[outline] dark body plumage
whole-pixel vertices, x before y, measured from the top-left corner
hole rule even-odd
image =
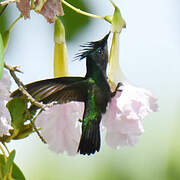
[[[39,81],[32,83],[28,84],[25,86],[28,92],[36,99],[45,103],[49,103],[53,101],[57,101],[59,103],[66,103],[72,101],[77,101],[84,102],[85,104],[84,112],[82,122],[82,133],[78,149],[77,151],[81,154],[93,154],[100,149],[100,132],[99,127],[102,115],[106,111],[107,103],[111,100],[112,94],[108,82],[107,83],[106,70],[108,60],[107,41],[109,34],[99,41],[91,42],[84,46],[84,51],[77,56],[81,59],[86,58],[86,64],[87,72],[85,77],[66,77],[50,79]],[[21,91],[17,90],[12,93],[12,97],[22,96]]]

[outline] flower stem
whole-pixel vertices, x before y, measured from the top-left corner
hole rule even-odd
[[[0,144],[0,149],[2,152],[4,156],[5,158],[6,156],[5,152],[1,145]]]
[[[94,18],[103,19],[105,20],[105,17],[100,16],[89,13],[88,13],[77,8],[73,6],[64,0],[59,0],[68,7],[70,8],[79,14],[83,14],[82,15]]]
[[[21,13],[20,15],[11,25],[9,29],[9,31],[11,31],[16,23],[22,18],[22,17]]]
[[[5,142],[2,142],[3,145],[8,153],[9,155],[10,153],[7,146],[6,146]]]
[[[30,118],[30,123],[31,123],[34,129],[34,130],[37,134],[41,140],[42,142],[46,144],[47,142],[46,141],[42,136],[39,131],[34,122],[39,114],[44,110],[42,109],[40,109],[40,110],[33,119],[32,121]]]
[[[44,110],[46,107],[50,107],[54,105],[55,104],[57,103],[55,102],[53,102],[48,104],[44,104],[35,100],[26,90],[25,86],[24,85],[16,75],[15,72],[19,72],[23,73],[22,72],[19,68],[18,70],[18,66],[11,66],[5,63],[4,62],[4,67],[9,70],[10,73],[12,77],[18,86],[20,91],[21,91],[21,92],[26,98],[26,99],[30,101],[31,103],[32,104]]]
[[[31,0],[30,3],[31,4],[30,9],[34,9],[34,0]]]

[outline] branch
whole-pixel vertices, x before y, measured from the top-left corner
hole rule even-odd
[[[53,102],[48,104],[44,104],[41,102],[36,101],[26,90],[25,86],[24,85],[16,75],[15,72],[19,72],[22,73],[22,71],[17,67],[19,66],[11,66],[5,63],[4,62],[4,67],[9,70],[10,73],[12,77],[16,83],[18,85],[19,89],[26,98],[34,105],[42,109],[42,110],[46,110],[44,109],[52,106],[55,104],[57,103],[55,102]]]
[[[30,121],[34,129],[34,130],[42,141],[42,142],[46,143],[46,142],[39,132],[35,124],[34,125],[34,121],[38,115],[39,115],[42,110],[45,110],[45,108],[53,106],[56,102],[53,102],[49,104],[44,104],[37,101],[27,92],[25,87],[24,85],[16,75],[15,72],[19,72],[22,73],[22,72],[19,68],[18,70],[18,66],[11,66],[5,63],[4,62],[4,67],[9,70],[10,73],[12,77],[16,83],[18,85],[19,89],[22,93],[31,103],[32,104],[40,108],[40,110],[38,114],[37,114],[33,120],[30,119]]]

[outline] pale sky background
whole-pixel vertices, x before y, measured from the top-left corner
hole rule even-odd
[[[136,147],[124,148],[117,151],[106,148],[105,141],[102,140],[101,151],[90,159],[78,155],[72,160],[82,166],[86,162],[93,173],[93,164],[98,162],[108,154],[113,154],[112,157],[117,164],[120,163],[117,159],[121,160],[127,158],[127,163],[130,168],[137,164],[126,157],[129,157],[134,161],[136,156],[142,158],[138,163],[140,172],[142,167],[146,164],[142,157],[145,157],[151,150],[151,156],[145,160],[151,162],[156,161],[160,164],[166,160],[168,148],[170,143],[169,140],[173,135],[175,126],[179,125],[177,114],[178,115],[180,100],[180,85],[179,80],[180,74],[179,70],[180,66],[180,0],[113,0],[120,9],[128,27],[122,31],[120,38],[120,61],[121,67],[126,76],[132,84],[151,90],[158,99],[159,108],[159,112],[152,114],[144,120],[145,131]],[[42,16],[31,12],[31,20],[20,20],[15,27],[12,33],[7,55],[6,56],[7,62],[17,65],[21,65],[21,69],[24,71],[24,75],[18,75],[25,83],[42,79],[53,77],[53,25],[48,24]],[[71,157],[54,154],[48,150],[47,146],[42,144],[35,134],[27,139],[10,143],[10,148],[15,148],[17,151],[16,163],[20,165],[27,176],[29,165],[38,172],[38,166],[42,165],[36,158],[44,159],[45,156],[52,165],[56,164],[57,174],[58,172],[58,164],[64,161],[68,164],[72,162]],[[100,40],[109,30],[110,26],[107,22],[97,19],[92,19],[91,23],[83,30],[79,34],[73,41],[68,43],[69,70],[72,75],[83,75],[85,72],[84,62],[72,61],[79,49],[79,45],[89,41]],[[102,16],[112,14],[113,8],[108,0],[103,0],[99,1],[95,0],[87,1],[93,11],[91,12]],[[18,16],[18,12],[13,4],[12,6],[13,12],[10,21],[11,22]],[[29,164],[29,157],[36,159]],[[39,154],[43,151],[46,153],[44,156]],[[15,84],[12,89],[16,89]],[[150,172],[153,167],[149,167]],[[157,158],[161,159],[158,162]],[[77,168],[73,169],[78,171]]]

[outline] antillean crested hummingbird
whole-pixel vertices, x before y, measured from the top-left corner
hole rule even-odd
[[[110,87],[107,80],[106,71],[108,61],[108,57],[107,40],[109,36],[109,32],[104,38],[98,41],[90,42],[83,46],[84,50],[76,56],[81,59],[86,59],[86,67],[87,71],[85,77],[63,77],[43,80],[35,82],[25,85],[26,90],[32,95],[35,99],[44,103],[49,103],[55,101],[60,104],[65,103],[72,101],[84,102],[84,112],[82,120],[82,134],[80,140],[79,146],[77,150],[81,154],[87,155],[94,154],[95,152],[100,150],[100,125],[102,114],[106,112],[106,108],[108,103],[111,99],[114,96],[115,92],[111,92]],[[21,90],[17,90],[12,93],[12,97],[22,96]]]

